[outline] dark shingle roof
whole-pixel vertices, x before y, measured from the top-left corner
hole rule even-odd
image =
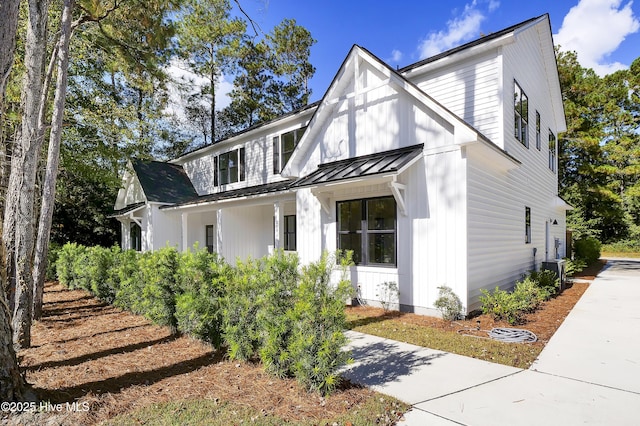
[[[402,68],[397,71],[400,73],[404,73],[420,67],[424,65],[467,49],[482,44],[510,33],[539,19],[546,15],[542,15],[537,17],[532,18],[499,31],[462,45],[443,52]]]
[[[169,163],[155,161],[133,160],[133,167],[145,194],[148,202],[157,202],[174,204],[181,203],[198,196],[190,180],[181,166]]]
[[[215,193],[201,196],[197,196],[179,203],[181,205],[186,205],[212,202],[237,198],[260,195],[279,192],[288,190],[290,188],[292,181],[288,180],[253,186]],[[173,206],[165,206],[169,208]]]
[[[299,179],[292,184],[291,187],[302,187],[355,178],[370,176],[387,173],[397,172],[422,153],[423,148],[423,144],[353,158],[324,164],[320,164],[316,170],[307,176]]]

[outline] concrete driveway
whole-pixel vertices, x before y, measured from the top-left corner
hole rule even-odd
[[[592,283],[530,369],[522,370],[361,334],[349,332],[355,362],[344,375],[353,380],[412,404],[413,408],[405,417],[404,425],[585,425],[640,425],[640,259],[611,259],[606,267]]]

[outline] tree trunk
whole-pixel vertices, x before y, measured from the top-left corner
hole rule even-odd
[[[16,38],[18,16],[20,0],[3,0],[0,3],[0,104],[3,104],[6,85],[13,63]]]
[[[15,283],[14,305],[12,322],[14,335],[13,342],[16,349],[26,348],[30,346],[30,331],[32,316],[33,290],[32,260],[34,241],[34,198],[36,171],[43,140],[42,123],[40,119],[41,101],[43,86],[43,72],[46,54],[48,7],[51,0],[29,0],[29,17],[25,49],[25,62],[26,74],[23,83],[21,104],[23,113],[20,135],[14,151],[4,214],[5,219],[3,233],[6,258],[6,266],[9,271],[8,278],[11,284]]]
[[[4,280],[0,280],[0,318],[0,401],[4,402],[24,400],[25,385],[25,381],[20,373],[15,351],[13,347],[10,314],[4,291]]]
[[[55,190],[59,164],[60,146],[62,132],[68,71],[69,55],[70,57],[69,47],[72,31],[72,13],[75,4],[75,0],[64,0],[64,6],[61,24],[61,36],[58,49],[57,72],[57,77],[51,128],[49,141],[46,171],[42,194],[42,202],[38,227],[34,260],[33,278],[34,282],[33,319],[40,319],[42,314],[42,303],[50,235],[55,199]]]

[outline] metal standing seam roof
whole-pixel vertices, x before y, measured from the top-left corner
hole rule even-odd
[[[316,170],[307,176],[299,179],[291,184],[291,188],[322,184],[355,178],[371,176],[380,174],[397,172],[422,153],[423,148],[423,144],[419,144],[404,148],[342,160],[330,163],[320,164]]]

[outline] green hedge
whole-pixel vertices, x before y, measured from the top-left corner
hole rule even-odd
[[[326,254],[317,262],[301,268],[297,256],[280,251],[261,259],[249,259],[232,267],[217,256],[197,247],[182,253],[171,247],[141,254],[131,250],[123,251],[117,248],[86,247],[69,242],[57,251],[56,269],[59,281],[69,288],[83,288],[105,301],[148,318],[156,324],[164,325],[207,342],[218,348],[224,347],[231,359],[260,359],[267,371],[280,377],[294,377],[307,389],[326,394],[335,389],[339,381],[338,371],[349,361],[349,354],[341,350],[347,341],[345,335],[345,301],[351,296],[352,286],[345,278],[350,257],[340,256],[342,276],[337,285],[331,281],[337,258]]]

